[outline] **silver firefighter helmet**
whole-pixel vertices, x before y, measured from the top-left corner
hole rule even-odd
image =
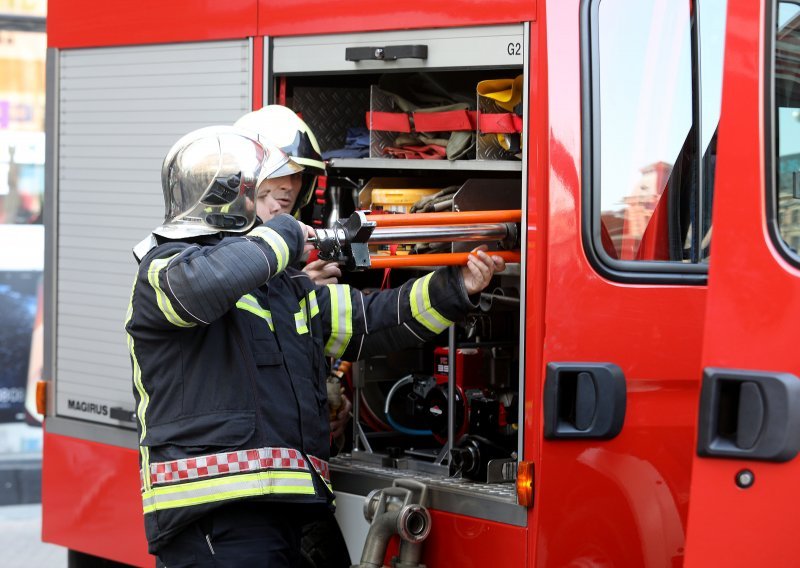
[[[152,232],[168,239],[178,239],[221,232],[246,232],[253,226],[256,216],[255,198],[257,187],[263,180],[288,175],[302,171],[303,167],[292,161],[285,152],[274,146],[265,146],[247,131],[229,126],[212,126],[190,132],[175,143],[166,155],[162,168],[161,177],[165,203],[165,218],[163,224]]]
[[[289,108],[279,105],[269,105],[259,110],[244,115],[234,123],[235,127],[245,129],[255,134],[263,144],[276,146],[288,154],[292,160],[305,168],[301,188],[291,212],[295,215],[298,210],[308,204],[315,188],[318,176],[325,175],[326,166],[321,156],[320,147],[314,134],[305,122]]]

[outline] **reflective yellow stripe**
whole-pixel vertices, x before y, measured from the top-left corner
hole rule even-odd
[[[412,314],[415,320],[434,333],[440,333],[454,322],[447,319],[432,307],[429,290],[430,282],[434,273],[431,273],[426,276],[415,281],[411,289],[410,299]]]
[[[145,417],[146,410],[149,403],[149,396],[144,387],[141,376],[141,369],[136,356],[134,348],[134,338],[129,334],[127,334],[127,342],[131,357],[133,372],[133,381],[140,398],[137,410],[137,415],[141,428],[140,442],[143,440],[147,432]],[[125,325],[126,329],[131,320],[133,313],[132,301],[138,277],[138,275],[133,284],[126,316]]]
[[[315,491],[312,476],[307,472],[268,471],[256,473],[233,475],[215,479],[184,483],[172,486],[158,487],[142,492],[144,514],[159,510],[177,508],[250,496],[280,494],[295,494],[314,495]]]
[[[168,321],[174,325],[180,327],[193,327],[197,324],[183,320],[175,311],[170,300],[160,287],[159,280],[159,273],[164,267],[168,265],[169,261],[177,255],[164,259],[157,259],[152,261],[148,270],[148,280],[150,284],[155,291],[158,307]]]
[[[331,333],[325,347],[327,356],[340,358],[346,349],[352,335],[352,310],[350,290],[349,285],[328,284],[330,299]]]
[[[236,304],[236,307],[243,310],[251,313],[266,320],[270,330],[274,332],[274,327],[271,312],[261,307],[257,300],[253,295],[247,294],[239,299]]]
[[[140,444],[143,440],[147,432],[145,417],[146,410],[149,403],[149,396],[144,387],[141,377],[141,369],[135,354],[133,337],[127,333],[127,340],[128,346],[131,356],[133,371],[133,381],[136,389],[139,395],[139,402],[136,413],[141,427]],[[138,274],[133,284],[126,316],[125,323],[126,329],[133,316],[133,308],[132,303],[136,285],[138,278]],[[143,471],[149,471],[149,447],[140,445],[141,463]],[[149,476],[142,476],[145,490],[150,490],[151,484]]]
[[[306,297],[299,300],[300,311],[298,313],[294,314],[297,332],[302,335],[303,334],[308,333],[308,323],[306,313],[308,313],[308,319],[312,319],[319,314],[319,307],[318,305],[315,291],[311,291],[308,296],[309,301],[308,302],[309,309],[307,311]]]
[[[270,228],[265,226],[259,226],[250,231],[249,236],[254,236],[262,239],[271,247],[276,256],[278,265],[276,270],[279,272],[285,269],[289,260],[289,248],[286,242],[277,232]]]

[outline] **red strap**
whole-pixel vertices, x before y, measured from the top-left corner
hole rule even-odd
[[[418,158],[427,159],[444,159],[446,156],[446,148],[438,145],[409,146],[399,147],[384,147],[383,153],[400,158],[414,159]]]
[[[385,268],[380,290],[384,290],[390,288],[390,278],[391,268]],[[390,256],[396,256],[399,244],[391,244],[389,248]]]
[[[475,129],[475,112],[464,110],[456,110],[452,111],[432,112],[413,112],[414,130],[420,132],[470,131]]]
[[[470,131],[476,129],[477,119],[477,111],[460,110],[432,112],[413,112],[413,127],[408,113],[400,113],[377,111],[368,111],[366,120],[370,130],[411,133],[412,131],[419,132],[437,132]]]
[[[409,117],[406,113],[399,113],[375,111],[368,111],[366,117],[367,124],[370,130],[401,132],[407,133],[411,132],[411,127]]]
[[[479,116],[479,128],[481,133],[520,133],[522,130],[522,117],[512,113],[481,113]]]

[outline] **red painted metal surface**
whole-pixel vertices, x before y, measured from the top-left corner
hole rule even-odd
[[[537,0],[499,0],[489,3],[482,0],[441,0],[437,2],[418,0],[409,0],[403,3],[359,0],[344,0],[333,3],[320,0],[259,0],[258,35],[279,36],[337,33],[350,33],[365,31],[464,26],[523,22],[534,20],[536,11]]]
[[[526,213],[527,236],[526,251],[526,312],[521,322],[525,330],[523,438],[523,453],[520,459],[533,462],[533,507],[528,509],[527,549],[525,566],[535,566],[536,536],[539,529],[538,496],[540,489],[539,471],[541,467],[542,390],[545,335],[544,317],[546,300],[548,249],[547,245],[549,196],[546,190],[548,183],[549,139],[550,135],[547,55],[546,2],[539,2],[536,22],[530,25],[529,68],[528,118],[526,116],[528,169]]]
[[[796,354],[797,316],[800,311],[800,272],[785,261],[775,249],[766,230],[765,191],[775,191],[771,186],[765,189],[764,106],[762,84],[764,73],[764,2],[730,2],[728,7],[723,99],[719,137],[714,222],[707,317],[702,360],[704,366],[800,374],[800,360]],[[797,505],[800,501],[800,458],[784,463],[775,463],[695,457],[693,469],[687,541],[686,566],[796,566],[800,555],[800,545],[796,533]],[[756,475],[752,488],[741,490],[734,483],[736,473],[746,467]]]
[[[147,554],[140,490],[138,455],[137,451],[44,432],[44,454],[42,478],[42,540],[86,553],[137,566],[154,566],[155,558]]]
[[[526,528],[433,510],[431,512],[432,522],[430,534],[423,546],[423,563],[430,567],[462,566],[467,567],[489,567],[499,565],[511,567],[523,566],[526,558]]]
[[[48,5],[47,29],[48,47],[67,48],[200,41],[251,37],[256,35],[258,0],[227,0],[223,2],[211,2],[204,0],[144,0],[124,2],[99,2],[95,0],[49,0]]]
[[[253,40],[253,65],[252,88],[252,110],[257,110],[263,107],[263,102],[264,60],[264,37],[255,37]]]
[[[694,450],[693,430],[700,377],[700,352],[706,288],[616,284],[599,277],[588,263],[581,244],[581,126],[579,44],[579,0],[560,0],[547,3],[546,26],[550,32],[547,38],[548,86],[538,94],[549,99],[548,178],[537,185],[550,199],[540,218],[548,217],[547,240],[545,330],[543,362],[612,362],[621,368],[627,380],[627,411],[622,434],[609,441],[578,440],[558,441],[541,439],[536,469],[535,525],[538,529],[535,551],[536,566],[602,565],[607,566],[670,566],[682,560],[692,457]],[[541,413],[540,398],[526,399],[530,413]],[[528,375],[527,388],[543,388]],[[535,375],[542,377],[542,366]]]

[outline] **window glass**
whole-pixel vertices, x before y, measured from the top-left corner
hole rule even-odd
[[[705,0],[693,3],[664,0],[601,0],[597,12],[597,39],[594,46],[598,72],[594,108],[599,114],[599,134],[594,142],[600,146],[593,166],[599,169],[599,199],[600,247],[611,259],[630,261],[653,261],[702,262],[707,258],[711,233],[710,216],[716,153],[716,134],[720,112],[726,0]],[[699,235],[694,228],[699,222],[703,228]]]
[[[44,171],[45,137],[44,132],[46,35],[42,33],[7,30],[0,29],[0,224],[41,223],[42,202],[44,187]]]
[[[778,206],[777,210],[778,224],[782,238],[796,252],[800,251],[800,167],[800,5],[793,2],[779,2],[776,25],[775,58],[775,75],[774,80],[776,133]]]

